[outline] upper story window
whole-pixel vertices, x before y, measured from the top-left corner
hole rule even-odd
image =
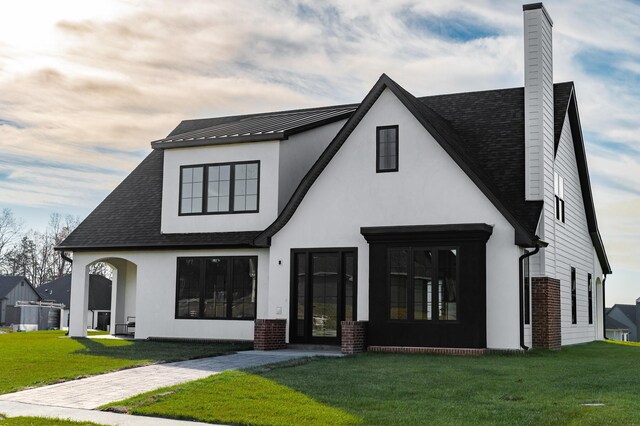
[[[392,126],[380,126],[376,128],[376,149],[377,161],[376,170],[378,173],[383,172],[393,172],[398,171],[398,156],[399,152],[398,145],[398,125]]]
[[[180,181],[180,204],[179,211],[180,215],[234,213],[258,212],[259,198],[259,161],[243,162],[211,164],[181,167]]]
[[[565,221],[565,212],[564,189],[564,178],[558,174],[559,173],[554,172],[554,185],[555,205],[555,209],[556,219],[564,223]]]

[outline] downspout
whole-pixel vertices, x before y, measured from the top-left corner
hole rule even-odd
[[[64,251],[61,251],[61,258],[65,261],[71,264],[72,264],[73,260],[69,257],[66,255]]]
[[[524,305],[523,307],[524,299],[524,281],[523,283],[524,277],[524,270],[523,263],[525,259],[538,253],[541,247],[536,246],[534,250],[526,253],[519,257],[519,298],[519,316],[520,320],[519,324],[520,332],[520,345],[523,350],[526,351],[530,348],[524,344]]]
[[[604,277],[602,283],[602,300],[603,308],[602,306],[603,319],[602,323],[603,331],[603,336],[604,340],[608,340],[608,339],[606,335],[606,313],[605,292],[605,285],[607,277],[607,273],[604,273]]]
[[[520,321],[519,325],[520,331],[520,345],[523,350],[526,351],[530,348],[524,344],[524,308],[523,304],[524,300],[523,277],[524,268],[523,267],[523,263],[525,259],[538,253],[541,247],[547,247],[548,243],[544,242],[537,237],[534,241],[535,247],[533,251],[526,253],[519,257],[519,313]]]

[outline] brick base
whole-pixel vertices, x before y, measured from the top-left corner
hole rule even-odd
[[[410,347],[388,346],[369,346],[368,350],[372,352],[401,353],[417,353],[434,354],[453,355],[476,356],[487,354],[487,349],[481,348],[451,348],[429,347]]]
[[[351,354],[360,353],[366,351],[366,341],[367,321],[341,321],[341,350],[343,354]]]
[[[287,347],[286,340],[286,319],[255,319],[254,340],[254,350],[270,350],[283,349]]]
[[[561,349],[561,317],[560,294],[560,280],[547,277],[532,277],[531,284],[532,306],[532,344],[533,348],[541,348],[555,350]]]

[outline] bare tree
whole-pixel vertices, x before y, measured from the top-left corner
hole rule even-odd
[[[19,239],[22,228],[22,222],[16,218],[12,210],[8,208],[4,208],[0,213],[0,274],[9,274],[9,268],[7,258],[7,254],[12,248],[15,241]]]

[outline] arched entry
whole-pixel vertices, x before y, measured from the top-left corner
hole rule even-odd
[[[112,335],[123,330],[128,333],[136,333],[132,327],[116,327],[116,325],[135,321],[136,309],[137,265],[129,260],[118,257],[101,257],[82,264],[74,262],[72,276],[71,296],[69,326],[69,333],[71,337],[86,337],[88,324],[86,312],[89,304],[89,273],[91,266],[98,262],[103,262],[112,268],[112,282],[111,309],[109,329]]]

